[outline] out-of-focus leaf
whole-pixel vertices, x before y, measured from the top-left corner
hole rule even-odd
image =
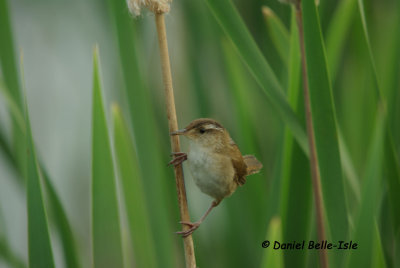
[[[65,261],[68,267],[79,267],[78,254],[76,249],[72,230],[64,209],[57,195],[45,168],[39,160],[39,165],[42,176],[44,180],[44,187],[49,197],[50,202],[50,207],[54,215],[55,222],[61,237],[61,241],[63,245]],[[0,131],[0,147],[6,155],[10,163],[20,176],[24,173],[18,165],[4,136],[2,131]],[[25,135],[25,120],[21,115],[22,113],[20,109],[12,99],[6,97],[7,101],[8,106],[11,112],[11,116],[17,119],[13,122],[17,122],[21,126],[20,128]],[[1,92],[7,95],[7,91]],[[2,86],[0,80],[0,87]]]
[[[102,96],[99,71],[98,54],[97,48],[95,49],[93,67],[93,103],[92,126],[92,224],[92,235],[93,261],[94,267],[123,267],[123,259],[119,217],[114,170],[109,137]]]
[[[0,79],[0,91],[3,95],[11,115],[13,119],[13,121],[16,125],[22,132],[23,133],[25,133],[25,124],[23,114],[21,111],[21,108],[12,96],[11,97],[10,91],[6,85],[4,83],[2,79]]]
[[[308,240],[310,232],[312,201],[311,183],[308,159],[297,143],[295,143],[292,134],[286,129],[285,138],[282,171],[282,188],[281,201],[282,235],[283,241],[297,241]],[[304,101],[301,93],[300,80],[300,55],[298,33],[294,12],[292,13],[291,28],[290,46],[288,88],[288,95],[289,103],[298,114],[304,121]],[[301,251],[291,251],[285,250],[283,253],[285,267],[305,267],[307,254]]]
[[[352,193],[357,201],[359,202],[361,197],[359,179],[349,152],[342,134],[341,133],[339,128],[338,130],[339,145],[340,151],[340,156],[342,165],[345,175],[347,179],[346,181],[349,185],[350,190],[351,189]]]
[[[387,267],[387,265],[385,263],[384,255],[382,246],[381,241],[380,234],[378,229],[377,224],[375,224],[374,229],[374,235],[373,250],[372,263],[371,267]]]
[[[2,260],[6,263],[10,265],[12,267],[18,268],[22,268],[26,267],[25,263],[24,262],[21,258],[21,257],[16,254],[10,246],[9,241],[9,237],[7,237],[7,232],[5,227],[4,216],[0,206],[0,227],[1,225],[0,232],[0,260]]]
[[[277,15],[269,7],[263,6],[262,8],[262,12],[266,21],[268,29],[269,34],[284,64],[287,64],[289,59],[289,43],[290,35],[286,27]]]
[[[372,69],[376,92],[376,99],[378,106],[383,105],[383,108],[387,117],[386,131],[384,148],[384,169],[388,185],[388,193],[391,207],[393,211],[393,219],[395,234],[398,234],[400,227],[400,218],[399,214],[400,208],[400,198],[398,194],[400,191],[400,163],[398,153],[393,137],[391,122],[395,116],[393,112],[395,102],[393,98],[396,94],[397,88],[393,87],[395,78],[393,78],[393,73],[398,73],[398,69],[399,65],[397,57],[400,55],[400,52],[398,47],[393,50],[392,58],[395,58],[395,62],[390,62],[391,64],[387,66],[389,74],[384,77],[386,78],[383,83],[378,75],[378,74],[370,40],[367,23],[364,7],[363,0],[358,0],[358,6],[362,23],[364,36],[369,55],[369,61]],[[398,36],[394,38],[394,43],[400,44],[400,40]],[[396,23],[398,28],[400,26],[400,18],[398,18]],[[400,5],[396,8],[400,11]],[[396,243],[400,244],[399,238]],[[388,99],[385,99],[385,92]],[[390,87],[392,83],[392,89]],[[383,84],[385,88],[382,87]]]
[[[225,38],[222,42],[223,59],[225,64],[228,84],[231,91],[235,109],[234,116],[236,119],[238,130],[235,140],[243,153],[249,153],[253,154],[260,160],[259,151],[255,145],[254,128],[251,122],[252,112],[254,108],[252,105],[252,94],[248,90],[252,85],[247,76],[249,75],[244,65],[235,51],[232,43]],[[235,243],[235,239],[257,239],[261,231],[266,231],[264,223],[258,220],[263,212],[266,214],[270,212],[264,205],[270,200],[270,195],[265,194],[266,189],[271,192],[267,187],[267,183],[261,180],[265,175],[265,168],[260,173],[251,177],[251,180],[258,183],[246,183],[246,188],[243,194],[244,196],[240,201],[234,198],[227,202],[230,217],[231,226],[230,231],[227,235],[230,243]],[[248,232],[235,235],[236,230],[243,228],[243,222],[240,221],[244,216],[247,220],[246,224]],[[247,265],[239,262],[245,260],[239,256],[233,256],[228,266],[238,263],[238,265]],[[242,209],[242,214],[234,213],[241,207],[250,209]],[[277,207],[277,202],[267,203],[269,205]],[[240,245],[237,245],[237,249],[236,250],[240,250]],[[251,266],[255,264],[247,264]]]
[[[9,146],[8,147],[8,143],[4,133],[4,130],[0,129],[0,147],[2,150],[4,154],[11,164],[16,166],[15,167],[17,168],[15,159]]]
[[[122,114],[118,106],[114,104],[113,108],[114,128],[114,141],[116,152],[117,163],[122,184],[126,210],[129,222],[131,239],[134,249],[135,262],[137,267],[157,267],[157,257],[154,246],[154,239],[151,232],[149,221],[148,209],[144,195],[144,191],[138,161],[133,143],[126,124],[122,116]]]
[[[240,130],[240,144],[250,152],[256,152],[256,147],[254,144],[254,128],[251,124],[250,120],[252,107],[251,104],[251,95],[248,91],[249,86],[249,82],[246,78],[242,64],[235,53],[231,42],[226,39],[222,40],[222,49],[224,54],[225,66],[226,66],[229,88],[232,92],[232,96],[235,104],[235,113]]]
[[[381,180],[382,174],[383,148],[383,143],[385,127],[385,117],[383,112],[379,109],[376,121],[375,132],[373,136],[368,156],[363,184],[361,207],[359,213],[352,237],[358,244],[357,250],[352,250],[349,254],[348,267],[372,267],[372,252],[374,241],[374,231],[378,205],[382,188]]]
[[[9,11],[8,7],[7,0],[0,0],[0,36],[2,40],[0,43],[0,55],[2,70],[4,77],[5,82],[9,90],[13,100],[17,103],[19,107],[23,107],[22,102],[19,81],[18,74],[18,70],[15,58],[15,54],[11,27]]]
[[[48,200],[50,204],[51,211],[53,215],[52,219],[55,221],[57,227],[61,238],[61,242],[63,247],[64,259],[66,267],[76,268],[80,267],[79,260],[79,256],[74,237],[73,231],[68,219],[66,213],[48,174],[42,163],[41,163],[40,168],[44,183],[46,192],[48,196]]]
[[[27,201],[28,223],[28,243],[29,267],[36,268],[49,267],[54,267],[53,256],[50,241],[47,218],[43,200],[42,189],[39,172],[31,131],[29,117],[27,107],[26,110],[26,124],[27,136],[26,134],[27,142],[26,160],[27,182]]]
[[[38,160],[39,169],[44,181],[44,188],[48,194],[50,206],[49,206],[53,214],[50,215],[54,217],[56,225],[61,237],[61,243],[63,244],[64,254],[64,259],[68,267],[79,267],[78,254],[75,244],[72,230],[64,209],[57,195],[46,170],[40,160]],[[18,127],[25,136],[26,134],[25,123],[25,119],[23,118],[21,109],[15,101],[9,95],[9,93],[1,79],[0,81],[0,90],[5,97],[11,116],[18,125]],[[0,146],[8,157],[8,159],[19,175],[23,175],[22,167],[19,166],[3,136],[3,134],[0,130]]]
[[[1,40],[0,45],[0,62],[1,70],[3,74],[3,78],[8,90],[9,96],[18,107],[23,111],[24,108],[21,96],[21,91],[19,81],[17,64],[15,59],[15,55],[12,32],[11,26],[10,13],[8,7],[7,0],[0,0],[0,36]],[[19,168],[23,168],[25,165],[25,143],[26,141],[24,132],[20,125],[21,122],[12,117],[12,151]]]
[[[172,209],[171,200],[167,194],[173,195],[175,192],[172,188],[176,186],[171,176],[167,176],[167,171],[171,172],[165,165],[169,157],[162,157],[162,152],[160,144],[160,131],[156,124],[154,115],[153,104],[150,99],[149,91],[144,85],[142,72],[143,66],[139,66],[139,61],[137,55],[137,49],[139,41],[134,30],[132,18],[129,13],[125,0],[109,0],[108,4],[116,36],[125,85],[125,92],[129,106],[130,115],[138,158],[143,179],[147,202],[151,208],[150,219],[151,229],[157,239],[156,248],[158,258],[163,267],[176,267],[177,254],[175,244],[173,238],[177,239],[180,237],[174,237],[172,223],[172,216],[176,216],[175,220],[178,222],[178,215],[172,212],[178,212]],[[163,134],[168,136],[168,132]]]
[[[347,237],[349,229],[346,201],[344,192],[344,188],[338,140],[335,111],[329,78],[327,68],[324,45],[323,43],[319,19],[314,0],[303,0],[302,4],[305,50],[306,54],[307,74],[309,85],[311,108],[316,147],[323,194],[323,201],[328,220],[326,224],[333,240],[344,239]]]
[[[329,24],[326,36],[326,44],[327,60],[329,68],[330,77],[334,80],[336,76],[337,71],[341,57],[340,56],[343,50],[345,44],[346,38],[350,29],[350,25],[354,17],[354,13],[356,12],[356,0],[342,0],[337,7],[333,16]]]
[[[1,237],[0,240],[0,260],[2,260],[4,261],[12,267],[17,268],[22,268],[26,267],[26,266],[21,258],[14,253],[10,248],[10,247],[5,238]]]
[[[275,268],[283,267],[283,260],[282,251],[280,250],[275,250],[273,249],[274,245],[274,241],[282,242],[281,229],[281,222],[279,218],[273,218],[270,223],[267,234],[266,238],[269,243],[270,243],[268,247],[264,249],[265,251],[262,262],[260,267],[264,268],[271,267],[277,267]]]
[[[370,63],[373,70],[373,76],[375,84],[375,88],[377,93],[378,98],[381,99],[380,85],[380,81],[379,79],[375,61],[373,55],[371,44],[368,32],[368,28],[364,8],[363,0],[358,0],[358,8],[360,13],[364,34],[365,40],[368,50]]]
[[[282,117],[284,121],[292,132],[294,137],[299,143],[302,149],[306,152],[308,152],[307,140],[305,132],[298,119],[288,103],[284,94],[283,90],[270,66],[264,57],[245,25],[238,12],[230,0],[221,0],[217,1],[211,0],[205,0],[223,29],[231,40],[242,59],[247,65],[249,69],[267,96],[271,103],[276,109]]]

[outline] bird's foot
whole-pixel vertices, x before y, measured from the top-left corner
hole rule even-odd
[[[187,160],[187,154],[182,152],[175,152],[171,153],[171,157],[172,156],[176,157],[170,161],[167,166],[172,165],[176,166],[180,164],[186,160]]]
[[[200,226],[201,222],[194,222],[196,223],[181,221],[180,224],[188,225],[190,228],[187,230],[177,232],[175,233],[183,236],[181,237],[186,237],[190,235]]]

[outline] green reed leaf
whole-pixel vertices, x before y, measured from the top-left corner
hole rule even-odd
[[[148,208],[144,194],[143,184],[138,161],[134,145],[126,123],[123,118],[121,110],[117,105],[113,105],[114,133],[114,141],[116,152],[116,156],[123,192],[130,230],[131,240],[133,244],[135,261],[137,267],[158,267],[157,262],[157,257],[154,245],[154,238],[151,231],[149,221]]]
[[[38,167],[32,136],[29,117],[27,107],[26,110],[26,124],[27,136],[26,134],[27,142],[26,166],[27,174],[27,200],[28,222],[28,244],[29,266],[33,268],[54,267],[53,255],[50,240],[46,211],[44,205],[42,190],[41,180]]]
[[[347,215],[347,208],[345,196],[337,130],[335,110],[330,81],[328,75],[324,45],[317,11],[314,0],[303,0],[302,5],[307,72],[309,86],[312,116],[317,154],[323,194],[323,200],[326,214],[328,219],[327,223],[331,236],[334,241],[347,238],[349,226]]]
[[[104,109],[99,70],[98,52],[95,48],[93,64],[93,95],[92,134],[92,231],[93,263],[95,267],[123,267],[123,258],[121,240],[120,226],[114,169],[106,118]]]

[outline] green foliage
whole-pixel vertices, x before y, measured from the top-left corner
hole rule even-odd
[[[93,64],[93,90],[92,151],[92,223],[93,257],[94,267],[123,267],[123,260],[120,228],[119,215],[116,191],[116,184],[108,130],[104,109],[99,72],[98,52],[95,48]]]
[[[8,90],[7,94],[12,101],[23,111],[24,105],[21,96],[21,92],[18,74],[17,64],[15,58],[15,49],[12,36],[12,31],[7,0],[0,0],[0,35],[2,40],[0,43],[0,64],[3,74],[3,78]],[[21,170],[24,166],[25,156],[24,152],[26,139],[21,125],[17,118],[12,117],[12,139],[13,157]]]
[[[381,192],[382,182],[376,178],[381,177],[383,153],[383,142],[386,119],[384,117],[383,111],[380,111],[376,120],[376,126],[368,155],[367,168],[363,186],[361,207],[354,231],[354,239],[359,245],[359,250],[351,252],[349,256],[348,267],[353,267],[357,266],[364,267],[373,267],[372,264],[371,259],[366,256],[373,254],[372,250],[377,243],[380,244],[375,238],[375,224],[376,224],[374,215],[376,214]]]
[[[296,116],[286,100],[282,88],[269,64],[265,59],[237,11],[230,0],[215,1],[207,0],[208,5],[223,29],[234,44],[239,54],[247,65],[257,81],[264,91],[270,102],[277,110],[290,129],[302,148],[307,152],[307,142],[305,133]]]
[[[289,35],[288,31],[283,23],[280,19],[271,9],[267,7],[263,7],[263,14],[265,18],[268,29],[268,32],[271,36],[271,38],[283,62],[286,63],[288,62],[289,50]]]
[[[58,8],[57,19],[39,13],[49,3],[35,2],[29,13],[20,11],[28,3],[0,0],[0,244],[0,264],[12,267],[81,267],[85,265],[100,267],[184,267],[184,258],[181,238],[173,233],[180,228],[173,172],[166,165],[169,160],[169,140],[153,15],[144,12],[139,18],[131,18],[124,0],[85,3],[98,20],[93,24],[85,17],[81,29],[67,27],[72,19],[62,1],[52,3]],[[307,250],[278,251],[260,246],[263,240],[286,242],[316,240],[315,210],[310,175],[308,145],[305,127],[298,30],[293,9],[277,1],[268,2],[268,12],[256,1],[207,0],[203,1],[174,1],[166,18],[178,119],[180,127],[192,119],[206,116],[218,119],[230,132],[243,154],[254,154],[265,165],[260,174],[249,177],[246,184],[219,205],[193,235],[198,267],[319,267],[318,253]],[[321,175],[327,236],[330,241],[351,240],[359,244],[358,249],[344,252],[329,251],[330,266],[367,267],[398,267],[400,263],[400,166],[399,90],[400,50],[400,4],[395,1],[368,1],[358,0],[322,1],[317,9],[313,0],[302,0],[306,55],[315,136]],[[45,150],[54,144],[36,136],[47,117],[40,113],[63,113],[60,118],[63,135],[71,134],[64,119],[70,119],[89,132],[90,124],[82,124],[79,118],[69,118],[70,110],[62,111],[57,107],[47,111],[38,109],[42,103],[51,103],[59,91],[52,88],[49,94],[34,89],[54,80],[61,84],[64,80],[52,73],[51,66],[32,61],[29,48],[44,44],[41,57],[58,59],[57,65],[67,64],[71,53],[86,55],[78,64],[88,63],[88,56],[68,42],[63,56],[54,57],[53,37],[61,34],[88,49],[96,39],[100,42],[107,72],[100,77],[99,55],[94,53],[93,70],[88,67],[78,82],[88,86],[93,72],[92,99],[92,152],[89,144],[72,149],[76,158],[85,164],[64,177],[79,176],[82,180],[76,185],[53,176],[71,168],[64,159],[64,136],[56,137],[60,150]],[[192,219],[198,218],[211,201],[194,187],[184,162],[189,208]],[[11,225],[15,215],[27,216],[27,251],[19,248],[21,238],[12,236],[20,224]],[[26,32],[17,32],[32,21],[51,24],[54,32],[42,26],[40,34],[32,27],[32,34],[41,38],[26,44]],[[24,48],[27,75],[28,109],[24,105],[24,67],[18,68],[19,47]],[[23,209],[1,196],[11,185],[17,185],[16,199],[25,196]],[[79,214],[71,201],[75,199],[91,201],[88,219]],[[72,40],[69,32],[83,32],[87,35],[88,30],[95,35],[81,40]],[[90,108],[88,94],[81,94],[82,104]],[[32,66],[47,74],[35,78]],[[69,5],[74,12],[83,10],[81,5]],[[112,124],[107,124],[108,110],[112,111]],[[73,110],[77,103],[66,103]],[[86,154],[91,166],[83,160]],[[106,83],[102,90],[101,77]],[[97,35],[101,27],[103,36]]]
[[[317,155],[323,195],[323,199],[328,220],[328,226],[333,240],[346,239],[349,227],[347,215],[346,198],[345,198],[339,150],[335,111],[326,61],[325,52],[317,10],[313,0],[302,0],[304,32],[304,39],[307,69],[307,75],[309,87],[312,117],[315,139]]]
[[[270,250],[264,255],[264,257],[262,261],[261,267],[282,267],[283,265],[282,251]],[[274,241],[282,241],[281,232],[281,223],[279,219],[277,218],[273,218],[270,223],[267,234],[267,238],[270,243]],[[273,247],[273,244],[270,244],[269,247]]]
[[[171,191],[173,185],[166,183],[174,179],[167,175],[163,156],[160,152],[159,133],[160,129],[155,121],[154,111],[148,90],[143,80],[143,66],[140,67],[137,53],[140,37],[138,37],[132,24],[132,19],[127,10],[126,1],[122,0],[109,0],[108,5],[114,30],[123,73],[123,78],[124,84],[123,93],[127,98],[131,123],[133,130],[135,139],[136,149],[140,156],[139,160],[141,172],[143,179],[147,200],[154,213],[150,213],[150,223],[155,234],[160,240],[155,244],[160,262],[166,267],[175,267],[176,263],[173,257],[176,253],[173,244],[173,238],[170,234],[173,230],[171,222],[172,216],[164,207],[169,205],[173,191]]]
[[[28,111],[26,108],[27,151],[26,157],[27,181],[27,201],[28,223],[28,243],[29,263],[29,267],[37,268],[44,267],[54,267],[53,255],[50,242],[49,231],[45,207],[44,206],[41,181],[36,156],[35,149],[33,144]]]
[[[312,208],[311,203],[312,197],[309,164],[307,157],[296,142],[295,144],[293,137],[290,132],[286,129],[285,138],[282,171],[282,196],[281,200],[282,236],[284,241],[298,241],[307,240],[310,236],[311,210]],[[288,87],[288,98],[291,105],[297,112],[300,118],[304,118],[304,112],[303,97],[301,93],[300,81],[300,54],[298,33],[294,11],[292,14],[290,44]],[[300,251],[284,251],[284,257],[285,265],[288,267],[294,266],[301,267],[305,267],[307,254]],[[296,222],[296,224],[289,224],[292,222]]]
[[[129,222],[131,239],[134,247],[134,254],[137,267],[157,267],[157,259],[154,246],[154,239],[150,229],[148,210],[144,194],[138,161],[132,140],[125,122],[122,116],[120,108],[116,104],[113,108],[114,130],[114,140],[116,152],[116,158],[118,163],[120,176],[122,183],[123,193],[125,201],[126,210]]]

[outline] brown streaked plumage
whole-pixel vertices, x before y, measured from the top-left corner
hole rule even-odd
[[[175,158],[169,163],[177,165],[187,160],[194,181],[201,191],[214,198],[210,207],[197,223],[181,222],[191,227],[188,231],[178,232],[184,236],[188,235],[198,228],[200,224],[214,207],[218,205],[224,198],[230,196],[235,191],[238,186],[242,186],[246,181],[246,176],[257,173],[262,168],[262,164],[252,155],[242,156],[241,152],[224,127],[215,120],[207,118],[201,118],[193,121],[184,129],[171,133],[171,135],[183,135],[189,139],[189,150],[187,154],[180,152],[174,154]]]

